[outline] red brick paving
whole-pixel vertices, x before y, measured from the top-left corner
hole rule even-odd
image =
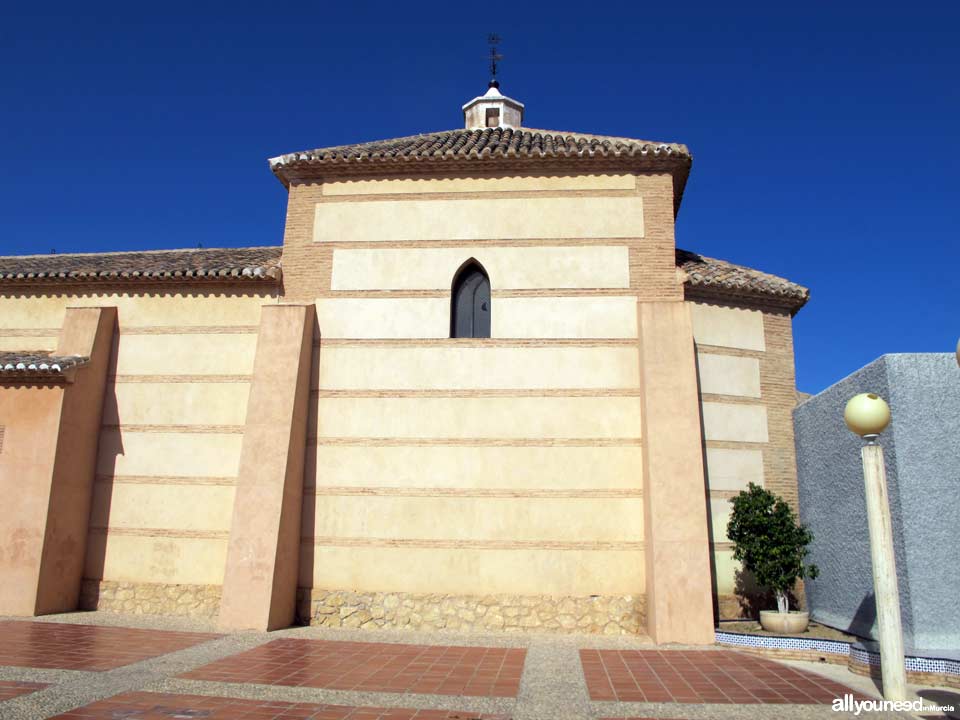
[[[0,680],[0,702],[8,700],[46,688],[49,684],[29,682]]]
[[[180,676],[187,679],[379,692],[506,697],[517,697],[526,649],[437,646],[289,639],[278,639],[243,653],[220,660]]]
[[[367,707],[350,707],[319,704],[267,701],[141,692],[132,692],[109,698],[57,716],[54,720],[114,720],[119,717],[128,720],[170,720],[174,718],[203,718],[207,720],[509,720],[509,716],[437,710],[396,709]]]
[[[650,702],[748,704],[827,704],[849,692],[860,700],[869,698],[829,679],[763,658],[730,651],[657,651],[581,650],[580,655],[591,700]]]
[[[55,623],[46,623],[23,621],[0,621],[0,666],[10,666],[95,671],[107,670],[189,647],[220,636],[212,634],[176,632]]]

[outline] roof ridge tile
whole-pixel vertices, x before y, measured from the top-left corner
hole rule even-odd
[[[250,248],[203,248],[168,250],[11,256],[0,256],[0,282],[73,281],[119,281],[128,282],[140,280],[206,280],[234,277],[250,281],[277,282],[281,274],[281,246],[262,246]]]
[[[673,143],[656,143],[645,140],[584,133],[564,132],[527,128],[502,128],[498,127],[448,130],[389,139],[334,146],[286,154],[271,159],[270,163],[275,173],[281,174],[285,168],[316,164],[381,162],[398,159],[483,159],[512,157],[510,149],[519,157],[645,157],[653,149],[653,156],[690,160],[691,156],[685,145]]]

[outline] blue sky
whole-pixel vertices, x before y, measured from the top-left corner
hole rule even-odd
[[[25,3],[4,3],[0,16],[0,254],[280,244],[286,193],[269,171],[265,158],[294,150],[460,127],[460,104],[486,89],[485,37],[492,30],[503,36],[502,90],[526,103],[529,126],[685,142],[696,158],[676,229],[678,246],[785,276],[812,288],[812,300],[794,320],[799,389],[816,392],[885,352],[951,352],[958,337],[958,153],[960,142],[960,3],[606,3],[602,5],[434,3],[44,3],[42,14]]]

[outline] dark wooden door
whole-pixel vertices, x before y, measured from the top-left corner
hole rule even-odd
[[[451,338],[489,338],[491,330],[491,303],[489,278],[478,264],[469,264],[461,270],[454,284],[452,303]]]

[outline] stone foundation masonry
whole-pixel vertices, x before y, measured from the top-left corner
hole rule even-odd
[[[367,629],[391,628],[417,630],[487,631],[622,634],[635,635],[641,632],[645,621],[645,597],[641,595],[568,597],[499,595],[470,596],[466,595],[393,593],[370,593],[300,588],[298,592],[298,620],[304,624]]]
[[[81,588],[80,609],[137,614],[149,614],[206,617],[213,618],[217,616],[220,607],[221,587],[216,585],[161,584],[84,580]]]

